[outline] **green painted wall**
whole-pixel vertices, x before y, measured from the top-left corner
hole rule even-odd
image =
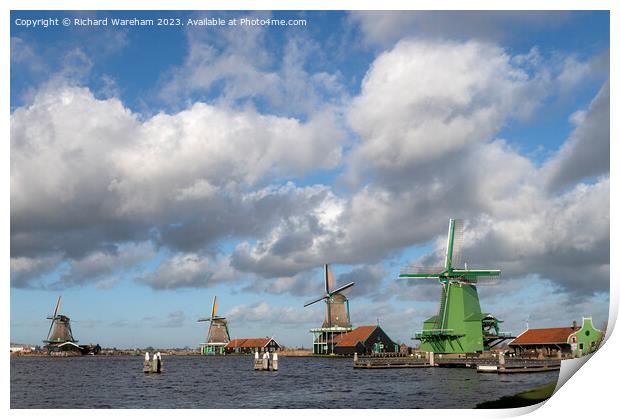
[[[603,337],[603,332],[595,328],[592,322],[592,318],[583,318],[583,323],[581,329],[569,336],[568,341],[571,345],[572,354],[576,357],[586,355],[595,351],[597,348]]]
[[[478,295],[474,285],[453,282],[446,285],[446,303],[438,316],[443,329],[451,329],[451,331],[435,336],[429,331],[437,327],[436,315],[425,321],[423,332],[428,332],[423,337],[420,349],[424,351],[431,351],[437,353],[462,353],[483,351],[484,347],[482,328],[481,313]],[[471,316],[475,318],[468,321],[464,320]]]

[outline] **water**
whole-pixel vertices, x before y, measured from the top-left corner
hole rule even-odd
[[[472,369],[450,368],[433,368],[354,370],[350,359],[279,357],[279,372],[261,372],[252,370],[252,357],[163,356],[164,374],[143,374],[141,357],[122,357],[86,356],[65,358],[27,357],[11,357],[10,380],[11,408],[472,408],[478,403],[517,393],[557,380],[558,372],[522,374],[481,374]]]

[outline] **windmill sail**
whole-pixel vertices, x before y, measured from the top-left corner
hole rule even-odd
[[[217,298],[218,297],[214,296],[213,304],[212,305],[212,309],[211,318],[214,318],[216,316],[217,306]]]
[[[453,223],[452,252],[451,261],[451,267],[453,268],[461,266],[461,255],[463,240],[463,220],[455,219]]]
[[[329,294],[331,289],[333,289],[334,283],[334,279],[333,274],[329,265],[330,264],[325,264],[325,290],[326,294]]]
[[[78,341],[73,338],[69,317],[59,313],[62,301],[61,296],[59,296],[56,303],[53,315],[47,317],[51,322],[47,336],[44,342],[50,344],[54,344],[70,342],[74,343]]]
[[[217,316],[217,297],[214,296],[211,313],[211,317],[202,318],[198,319],[198,322],[209,322],[209,326],[205,343],[209,348],[208,353],[221,353],[223,346],[230,342],[230,337],[226,318],[224,317]],[[213,349],[215,348],[221,348],[219,349]]]
[[[350,328],[351,324],[349,316],[348,305],[348,300],[341,292],[353,286],[356,283],[352,282],[339,287],[334,288],[334,277],[329,264],[324,264],[325,276],[325,287],[326,293],[322,296],[311,300],[304,304],[304,308],[308,306],[323,300],[326,302],[326,315],[323,324],[323,328],[339,327]]]
[[[499,342],[511,338],[509,333],[500,334],[498,325],[501,321],[490,315],[481,311],[476,285],[481,282],[492,282],[501,276],[501,270],[491,270],[471,269],[465,264],[464,269],[460,268],[463,233],[463,224],[461,220],[450,219],[444,267],[440,268],[420,268],[410,267],[402,271],[400,278],[436,278],[442,286],[438,313],[423,322],[423,330],[415,333],[415,338],[421,340],[420,348],[425,351],[439,353],[457,353],[480,352],[491,347]]]
[[[405,275],[420,278],[436,278],[437,276],[445,271],[445,267],[427,267],[413,266],[409,266],[401,269],[401,275]]]

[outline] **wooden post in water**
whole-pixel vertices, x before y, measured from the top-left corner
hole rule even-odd
[[[263,370],[269,371],[269,356],[268,352],[265,352],[263,355]]]
[[[143,372],[146,373],[150,372],[151,370],[151,364],[150,357],[148,352],[146,352],[143,364]]]
[[[354,359],[353,357],[354,363],[356,363],[358,362],[358,355],[356,351],[354,354]]]
[[[160,362],[158,358],[158,353],[155,353],[153,357],[153,359],[151,367],[151,372],[154,373],[159,373],[160,371]]]
[[[278,358],[277,353],[274,353],[272,359],[272,371],[277,371],[278,369]]]
[[[500,370],[504,370],[505,368],[505,356],[503,352],[500,352],[498,356],[499,360],[499,368]]]
[[[434,359],[434,352],[430,352],[428,354],[429,356],[429,360],[430,366],[435,366]]]

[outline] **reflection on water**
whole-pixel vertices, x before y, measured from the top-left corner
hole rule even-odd
[[[278,372],[253,372],[251,357],[163,357],[165,372],[159,375],[142,373],[142,357],[87,357],[53,358],[21,357],[11,358],[11,408],[470,408],[481,402],[520,392],[556,380],[559,372],[524,374],[480,374],[471,369],[441,368],[389,369],[383,370],[353,370],[351,359],[306,358],[280,357]]]

